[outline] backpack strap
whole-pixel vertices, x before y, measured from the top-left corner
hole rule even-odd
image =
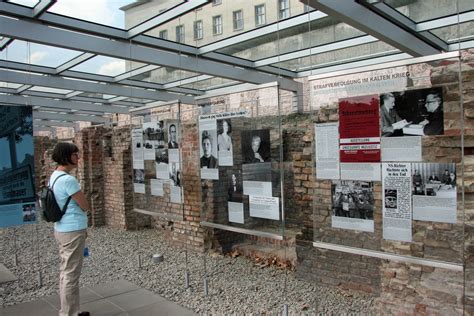
[[[63,208],[62,209],[62,214],[63,216],[66,212],[68,206],[72,197],[70,196],[69,196]],[[51,191],[52,189],[54,194],[54,185],[59,178],[64,176],[68,174],[62,174],[58,176],[54,181],[51,187]]]

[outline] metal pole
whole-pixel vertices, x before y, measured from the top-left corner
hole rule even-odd
[[[35,224],[36,242],[36,251],[38,267],[38,276],[37,274],[38,282],[38,286],[41,287],[42,287],[43,283],[42,282],[42,273],[40,255],[40,248],[39,246],[40,242],[39,237],[38,224]]]
[[[18,260],[17,247],[17,243],[16,239],[17,239],[16,233],[16,229],[14,226],[13,230],[13,234],[14,248],[14,265],[17,266],[18,266]]]
[[[204,284],[204,295],[207,297],[209,293],[208,288],[207,270],[206,259],[206,254],[205,252],[203,257],[204,271],[204,280],[203,278]]]

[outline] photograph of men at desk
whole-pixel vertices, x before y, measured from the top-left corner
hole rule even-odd
[[[444,122],[442,92],[442,88],[434,88],[430,89],[413,90],[402,92],[393,92],[381,94],[380,99],[380,109],[382,137],[425,135],[442,135],[444,132]]]

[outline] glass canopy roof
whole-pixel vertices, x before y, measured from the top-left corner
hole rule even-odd
[[[249,83],[255,85],[277,81],[282,89],[297,91],[298,82],[293,79],[311,74],[329,72],[336,66],[340,69],[352,67],[361,61],[376,62],[379,57],[404,55],[421,56],[456,50],[459,43],[465,48],[474,47],[474,4],[472,0],[387,0],[383,1],[349,0],[341,7],[329,1],[311,0],[263,0],[258,2],[245,0],[195,0],[189,1],[167,0],[99,0],[89,1],[11,0],[2,3],[0,9],[0,87],[19,94],[42,96],[62,94],[64,99],[73,102],[81,102],[107,100],[107,104],[132,107],[158,101],[184,100],[188,103],[214,89]],[[344,12],[348,8],[356,8],[381,17],[392,24],[373,28],[369,26],[359,29],[357,22]],[[415,38],[411,42],[403,43],[387,40],[394,30]],[[419,44],[428,45],[426,50],[413,51]],[[322,2],[332,7],[327,11]],[[42,23],[31,22],[32,17]]]

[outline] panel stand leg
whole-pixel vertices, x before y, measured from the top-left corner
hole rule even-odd
[[[209,293],[208,289],[208,285],[207,272],[206,257],[207,253],[205,251],[203,259],[204,269],[204,276],[203,280],[204,282],[204,295],[207,297]]]
[[[186,289],[190,287],[190,276],[188,271],[185,271],[185,287]]]
[[[41,288],[43,284],[42,281],[42,276],[40,254],[40,240],[39,236],[40,236],[38,229],[38,224],[35,224],[36,243],[36,250],[38,269],[38,273],[37,278],[38,282],[38,286]]]
[[[13,231],[14,250],[14,265],[17,266],[18,266],[18,260],[17,247],[17,243],[16,228],[14,228]]]
[[[283,309],[282,316],[288,316],[288,304],[284,304],[283,307]]]

